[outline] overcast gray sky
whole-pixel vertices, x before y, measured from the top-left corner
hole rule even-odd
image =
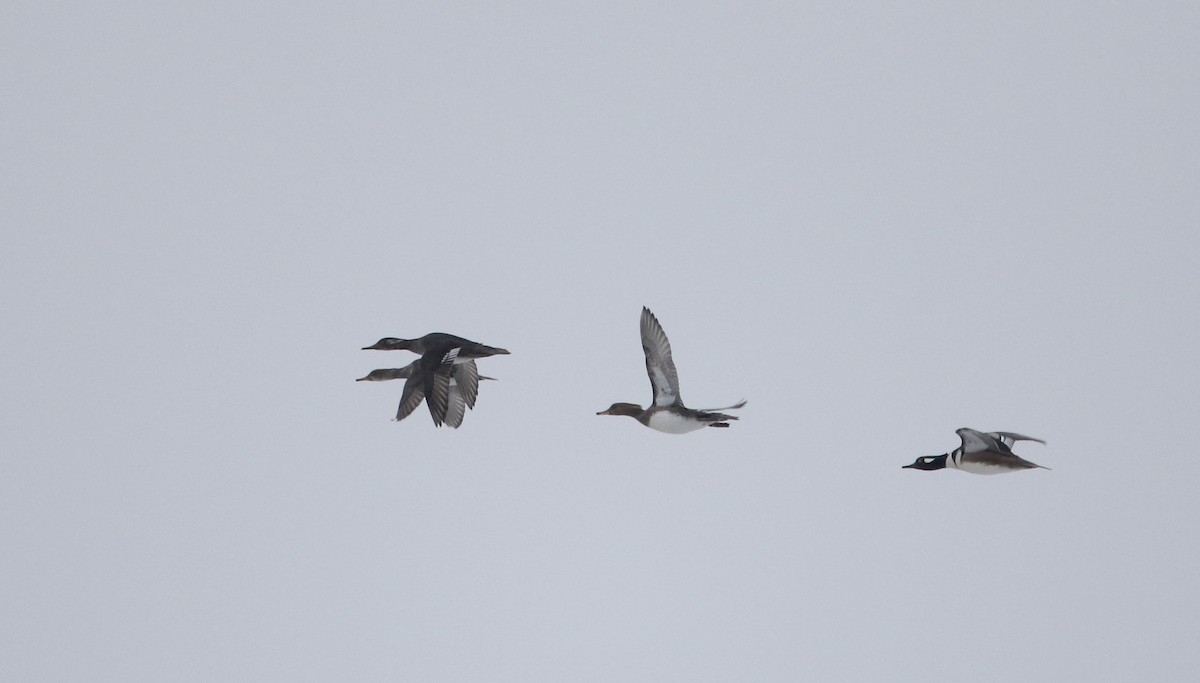
[[[0,135],[3,141],[0,518],[0,679],[7,681],[1180,681],[1200,670],[1200,463],[1193,440],[1200,408],[1200,99],[1200,8],[1193,3],[169,3],[13,3],[0,10]],[[425,410],[393,423],[400,383],[353,383],[368,370],[411,362],[412,354],[359,351],[378,338],[446,331],[513,351],[479,363],[489,382],[461,430],[435,429]],[[673,344],[684,400],[697,408],[750,399],[734,427],[671,437],[597,412],[615,401],[649,401],[637,324],[641,305],[656,312]],[[1016,451],[1050,469],[993,477],[899,469],[919,456],[952,450],[961,426],[1041,436]]]

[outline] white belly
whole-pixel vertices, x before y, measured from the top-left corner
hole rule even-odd
[[[666,411],[660,411],[653,414],[648,421],[648,426],[658,431],[671,434],[681,434],[691,432],[705,427],[706,423],[696,420],[691,420]]]
[[[1013,472],[1013,469],[991,465],[976,463],[967,461],[958,465],[958,469],[974,474],[989,475]]]

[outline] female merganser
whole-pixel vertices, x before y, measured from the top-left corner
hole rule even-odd
[[[444,418],[445,424],[453,428],[460,427],[465,416],[466,409],[474,407],[478,390],[478,381],[483,380],[495,380],[491,377],[479,375],[474,360],[469,360],[464,363],[454,365],[450,376],[449,401]],[[410,378],[420,363],[419,359],[402,368],[378,369],[355,381],[386,381],[404,378]],[[396,420],[402,419],[420,404],[419,397],[414,404],[406,408],[403,399]],[[410,403],[416,394],[414,389],[414,394],[409,397]],[[421,396],[425,395],[422,388]]]
[[[670,344],[659,322],[648,308],[643,307],[640,323],[641,337],[647,371],[652,385],[653,401],[650,407],[643,409],[640,405],[618,402],[596,415],[621,415],[633,417],[645,426],[665,433],[681,434],[707,427],[728,428],[730,420],[738,420],[736,416],[719,413],[714,411],[740,408],[747,404],[745,400],[728,407],[705,410],[693,410],[684,406],[680,394],[676,368],[673,362]]]
[[[488,346],[446,333],[431,333],[416,339],[383,338],[363,350],[409,350],[422,355],[415,363],[405,384],[396,420],[402,419],[418,406],[422,399],[426,400],[435,425],[441,426],[446,417],[447,410],[450,406],[450,383],[453,366],[493,355],[508,355],[509,350]],[[475,387],[466,388],[464,379],[465,399],[473,406],[475,398]]]
[[[456,348],[460,349],[457,362],[462,363],[468,360],[486,357],[494,355],[507,355],[511,352],[504,349],[485,345],[456,336],[444,333],[431,333],[417,339],[404,339],[387,337],[381,339],[371,346],[363,347],[363,350],[409,350],[418,354],[423,355],[433,352],[444,353],[451,348]]]

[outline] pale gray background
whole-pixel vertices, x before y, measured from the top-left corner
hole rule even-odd
[[[1198,387],[1200,215],[1200,10],[1195,3],[158,3],[7,3],[0,15],[3,159],[0,661],[0,681],[1185,681],[1200,667]],[[414,357],[357,350],[384,335],[415,336],[439,329],[512,350],[480,365],[494,377],[461,430],[434,429],[425,410],[394,424],[400,384],[354,384],[355,377]],[[596,412],[613,402],[649,399],[636,323],[642,304],[654,309],[673,342],[685,400],[697,407],[751,400],[733,429],[669,437]],[[900,470],[917,456],[953,449],[958,426],[1019,431],[1048,439],[1017,450],[1051,469],[991,478]]]

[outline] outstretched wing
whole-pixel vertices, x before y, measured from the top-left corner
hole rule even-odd
[[[451,374],[460,349],[456,347],[449,350],[439,359],[437,367],[427,369],[424,373],[425,379],[426,402],[435,425],[440,427],[443,423],[448,409],[450,400],[449,396],[450,392]],[[430,359],[426,355],[422,360]]]
[[[466,360],[468,361],[454,365],[453,379],[467,408],[474,408],[478,391],[479,376],[475,360]]]
[[[1044,440],[1019,434],[1008,432],[992,432],[986,434],[995,439],[1003,445],[1005,449],[1011,452],[1012,446],[1018,441],[1032,441],[1044,444],[1046,443]]]
[[[1011,453],[1011,448],[1015,442],[1024,440],[1045,443],[1043,440],[1019,434],[1008,432],[981,432],[968,428],[962,428],[956,431],[962,439],[962,445],[965,453],[979,453],[989,451],[1004,453]]]
[[[467,407],[462,393],[457,386],[451,386],[449,394],[449,402],[447,410],[445,414],[445,424],[450,427],[456,429],[461,426],[464,418]]]
[[[657,406],[669,406],[683,403],[680,394],[677,373],[673,360],[669,341],[659,322],[650,310],[644,307],[641,316],[640,325],[642,346],[645,354],[646,367],[652,386],[654,398],[653,403]]]
[[[424,380],[419,373],[414,373],[407,380],[404,387],[395,420],[399,421],[403,419],[413,412],[421,403],[424,399],[425,393]]]

